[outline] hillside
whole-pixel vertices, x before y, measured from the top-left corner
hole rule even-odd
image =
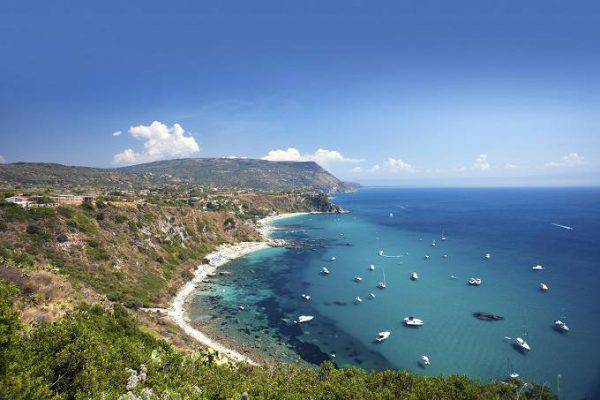
[[[322,191],[328,193],[346,192],[355,189],[356,185],[343,182],[314,162],[276,162],[248,159],[200,158],[160,161],[119,168],[106,169],[63,165],[50,163],[16,163],[0,165],[0,187],[48,187],[81,188],[97,187],[121,189],[163,187],[188,185],[195,186],[246,189],[275,192],[306,189]]]

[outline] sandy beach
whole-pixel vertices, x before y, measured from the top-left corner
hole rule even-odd
[[[269,216],[258,221],[258,229],[265,241],[255,242],[242,242],[234,244],[227,244],[219,246],[215,252],[209,254],[205,257],[208,262],[197,267],[192,280],[188,282],[178,291],[168,312],[170,317],[184,332],[197,341],[231,360],[238,362],[245,362],[256,366],[257,362],[233,349],[229,348],[214,340],[193,326],[187,315],[186,308],[187,300],[199,284],[208,276],[216,272],[217,268],[238,257],[272,246],[280,246],[282,241],[272,241],[268,236],[273,230],[272,223],[278,220],[311,213],[305,212],[301,213],[286,213]]]

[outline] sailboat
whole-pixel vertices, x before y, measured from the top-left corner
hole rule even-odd
[[[378,283],[377,287],[380,289],[384,289],[386,288],[386,284],[385,271],[384,267],[382,265],[383,277],[383,281]]]
[[[443,228],[441,228],[441,233],[440,238],[443,242],[444,241],[447,239],[447,235],[446,237],[443,230]]]

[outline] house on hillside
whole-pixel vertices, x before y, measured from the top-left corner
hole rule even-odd
[[[14,196],[5,199],[5,202],[11,203],[22,207],[27,207],[29,203],[29,202],[28,198],[20,196]]]

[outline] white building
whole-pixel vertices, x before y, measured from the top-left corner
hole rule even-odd
[[[5,202],[12,203],[18,205],[22,207],[27,207],[29,203],[29,201],[26,197],[14,196],[5,199]]]

